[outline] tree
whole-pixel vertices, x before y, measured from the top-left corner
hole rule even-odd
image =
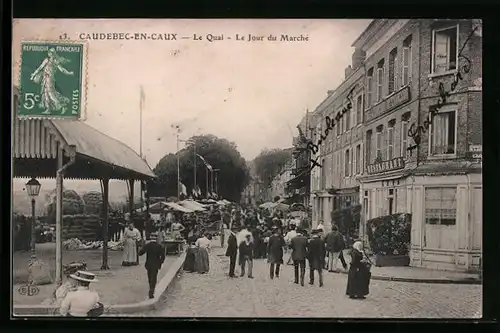
[[[82,214],[84,211],[84,202],[80,196],[76,191],[72,190],[63,190],[63,215],[73,215]],[[55,218],[56,210],[56,188],[47,194],[47,202],[46,204],[47,214],[49,218]]]
[[[273,149],[271,150],[265,149],[255,158],[253,162],[255,166],[255,171],[257,175],[264,184],[265,188],[269,186],[274,178],[291,158],[292,157],[292,153],[290,149]]]
[[[207,188],[207,169],[203,162],[199,157],[195,157],[194,151],[201,156],[215,169],[219,169],[216,176],[217,180],[219,196],[234,201],[239,201],[242,191],[249,182],[249,171],[245,161],[237,149],[236,144],[225,139],[219,138],[213,135],[192,136],[187,142],[186,147],[179,152],[179,159],[180,181],[186,186],[189,196],[194,186],[194,163],[196,163],[196,184],[202,191],[205,195]],[[150,188],[149,192],[151,196],[177,197],[177,154],[167,154],[158,163],[154,170],[158,176],[158,180],[149,184]],[[212,175],[209,170],[208,175],[209,179],[208,186],[209,191],[212,191]],[[214,193],[216,184],[214,179]]]

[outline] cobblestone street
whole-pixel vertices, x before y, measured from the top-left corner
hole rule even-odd
[[[136,316],[179,317],[324,317],[419,318],[478,318],[481,312],[482,294],[482,285],[428,284],[380,281],[372,280],[370,286],[370,295],[364,300],[351,300],[345,294],[347,275],[325,272],[325,286],[321,288],[307,284],[308,280],[308,271],[306,270],[306,286],[293,285],[293,266],[283,266],[280,279],[270,280],[266,261],[262,259],[254,261],[254,279],[243,278],[231,279],[227,277],[229,261],[220,248],[215,248],[210,257],[210,272],[206,275],[183,273],[167,296],[166,304],[158,311],[136,314]],[[285,254],[285,261],[289,254]]]

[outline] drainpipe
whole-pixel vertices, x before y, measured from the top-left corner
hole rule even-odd
[[[64,171],[70,166],[75,163],[76,155],[76,148],[74,145],[70,145],[68,150],[70,159],[67,163],[63,165],[63,148],[59,146],[58,153],[58,169],[56,172],[56,241],[56,286],[59,287],[62,283],[62,232],[63,200],[63,181]]]

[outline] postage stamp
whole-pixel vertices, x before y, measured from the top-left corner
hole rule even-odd
[[[50,117],[70,119],[79,119],[83,116],[85,97],[85,88],[84,84],[85,72],[85,44],[80,43],[23,42],[21,49],[21,66],[20,77],[21,91],[20,106],[18,116],[31,118]]]

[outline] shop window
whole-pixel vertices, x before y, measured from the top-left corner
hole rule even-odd
[[[377,67],[377,83],[376,98],[376,102],[382,101],[383,93],[384,77],[385,73],[384,68],[384,59],[383,59],[378,62]]]
[[[395,124],[395,120],[391,120],[388,125],[387,134],[387,159],[390,160],[394,157],[394,137],[395,133],[394,128]]]
[[[388,198],[388,214],[391,215],[394,213],[394,203],[395,201],[394,197],[395,197],[394,193],[394,189],[389,189]]]
[[[433,115],[432,125],[429,133],[431,145],[430,146],[430,155],[454,155],[456,152],[456,110],[451,110],[449,111],[441,112]]]
[[[374,86],[373,88],[374,82],[373,80],[374,68],[370,68],[367,73],[367,107],[368,107],[372,106],[373,102],[373,94]]]
[[[409,84],[411,80],[411,69],[412,47],[412,36],[410,35],[405,39],[403,43],[402,62],[402,72],[401,70],[402,78],[402,83],[401,81],[402,86],[405,86]]]
[[[426,224],[435,225],[444,225],[448,226],[456,224],[456,213],[457,209],[456,202],[456,188],[425,188],[425,216]]]
[[[389,66],[388,71],[389,69],[388,86],[388,91],[390,95],[392,93],[398,88],[397,83],[397,76],[398,78],[397,65],[398,61],[397,56],[397,48],[395,48],[390,52],[389,57]]]
[[[371,149],[372,145],[372,130],[370,130],[366,132],[366,137],[365,148],[366,154],[365,163],[368,165],[372,163]]]
[[[458,25],[444,29],[437,29],[433,31],[433,36],[432,73],[443,73],[457,69],[458,56],[457,55]]]

